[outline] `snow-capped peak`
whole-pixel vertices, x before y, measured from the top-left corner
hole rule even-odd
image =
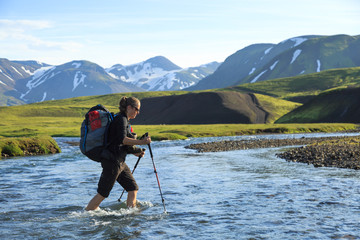
[[[149,91],[178,90],[188,87],[195,84],[210,73],[214,71],[219,64],[215,62],[202,65],[196,68],[192,68],[182,69],[164,57],[158,56],[139,63],[129,65],[125,66],[118,64],[106,69],[107,73],[114,78],[137,86]],[[196,69],[202,69],[200,68],[207,69],[207,71],[196,71]],[[181,72],[185,74],[180,74]]]

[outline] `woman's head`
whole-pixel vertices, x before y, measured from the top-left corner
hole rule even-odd
[[[121,113],[125,113],[129,119],[133,119],[134,118],[140,113],[140,102],[137,98],[133,97],[122,97],[119,103],[119,108]]]

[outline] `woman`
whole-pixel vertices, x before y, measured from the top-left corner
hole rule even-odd
[[[139,141],[133,137],[128,121],[135,118],[140,113],[140,102],[137,98],[131,97],[122,97],[119,104],[120,113],[114,118],[109,127],[109,134],[108,139],[109,145],[102,155],[104,156],[101,162],[103,170],[98,185],[97,193],[90,201],[85,209],[88,211],[97,209],[102,201],[109,196],[111,190],[116,181],[128,192],[127,203],[127,207],[135,207],[137,193],[139,188],[128,166],[126,165],[125,160],[129,147],[129,146],[140,145],[146,145],[151,143],[151,137],[145,137]],[[144,152],[142,149],[135,147],[139,152],[133,155],[140,157],[144,156]],[[134,146],[131,151],[134,152]]]

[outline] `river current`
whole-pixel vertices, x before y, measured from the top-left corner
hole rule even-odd
[[[287,147],[243,150],[227,152],[201,153],[183,147],[193,143],[235,139],[314,137],[332,136],[340,134],[299,134],[297,135],[274,135],[213,138],[196,138],[188,140],[153,142],[151,146],[165,202],[167,213],[164,212],[160,194],[149,152],[141,160],[135,171],[134,175],[140,188],[138,195],[139,205],[136,209],[123,208],[117,201],[123,189],[116,183],[109,197],[102,203],[100,210],[87,212],[83,209],[96,193],[97,184],[101,171],[101,166],[82,155],[77,146],[66,143],[79,140],[75,138],[56,138],[63,153],[52,155],[2,159],[0,163],[0,239],[356,239],[360,238],[360,171],[334,168],[315,168],[311,165],[288,162],[274,155]],[[128,156],[127,163],[132,170],[137,159],[135,156]]]

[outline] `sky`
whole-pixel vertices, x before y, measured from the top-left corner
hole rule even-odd
[[[360,0],[301,0],[297,1],[285,0],[178,0],[60,0],[0,0],[0,58],[6,58],[10,60],[34,60],[53,65],[59,65],[75,60],[87,60],[108,68],[116,64],[128,65],[144,61],[154,56],[164,56],[182,68],[193,67],[215,61],[222,62],[230,55],[247,46],[258,43],[277,43],[293,37],[307,35],[334,35],[339,34],[360,35]]]

